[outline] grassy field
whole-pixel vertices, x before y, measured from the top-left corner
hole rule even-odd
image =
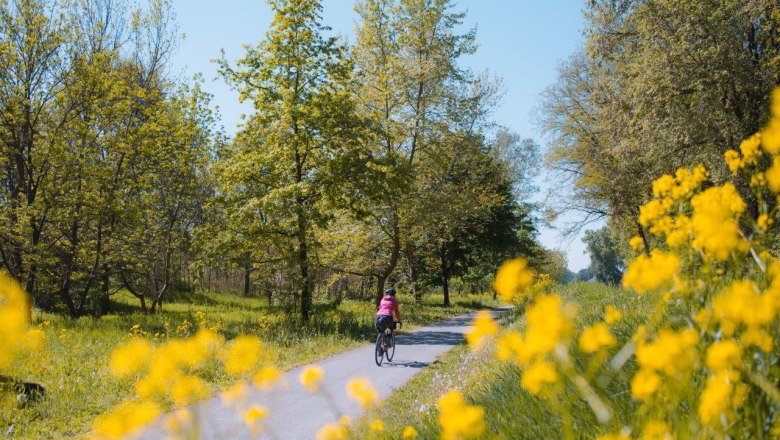
[[[521,370],[509,364],[495,360],[490,350],[475,353],[465,345],[460,345],[445,355],[430,368],[425,369],[406,385],[398,390],[378,409],[371,411],[355,425],[351,438],[372,438],[393,439],[400,438],[404,428],[410,425],[416,427],[421,439],[439,439],[437,401],[447,390],[454,389],[461,391],[471,404],[482,406],[485,410],[486,438],[501,439],[549,439],[562,437],[562,421],[541,398],[527,393],[520,385]],[[649,302],[633,293],[598,284],[575,283],[563,286],[557,290],[567,302],[576,304],[578,308],[578,328],[587,325],[600,318],[606,305],[613,304],[623,312],[625,318],[612,329],[617,334],[631,332],[639,324],[639,317],[647,313]],[[617,375],[606,387],[612,401],[617,403],[615,421],[636,410],[638,406],[624,390],[629,389],[630,375]],[[598,423],[586,404],[580,400],[570,411],[576,438],[596,438]],[[370,423],[377,418],[385,423],[385,431],[379,434],[370,431]],[[509,325],[523,327],[522,313],[517,313],[517,320]],[[585,357],[577,357],[576,362],[585,363]],[[573,389],[565,389],[564,393],[578,393]],[[631,365],[626,371],[634,372]],[[620,425],[616,423],[615,428],[619,431]]]
[[[0,396],[0,432],[14,438],[46,438],[83,437],[88,433],[92,419],[133,394],[132,383],[112,378],[108,370],[108,362],[113,348],[129,339],[131,333],[161,342],[169,338],[185,337],[204,327],[216,329],[228,339],[240,334],[255,334],[278,350],[278,367],[285,369],[311,362],[372,341],[375,336],[373,325],[374,308],[371,303],[345,300],[338,304],[316,304],[310,323],[304,324],[276,307],[268,307],[266,300],[213,293],[196,292],[177,295],[166,302],[164,312],[154,315],[143,315],[132,297],[118,295],[112,308],[121,312],[97,318],[84,318],[77,320],[36,312],[33,317],[34,326],[46,332],[46,351],[40,358],[28,360],[27,364],[36,366],[25,373],[24,380],[39,382],[47,388],[47,397],[39,403],[20,405],[9,395]],[[441,295],[426,295],[421,304],[413,305],[410,297],[399,295],[405,330],[494,304],[490,295],[454,296],[451,308],[441,307]],[[210,376],[213,392],[226,388],[231,380],[218,370]]]

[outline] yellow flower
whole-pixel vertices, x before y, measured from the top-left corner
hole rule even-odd
[[[669,329],[662,329],[652,343],[639,343],[636,349],[637,362],[641,367],[663,372],[671,377],[692,366],[696,362],[695,350],[692,350],[698,342],[698,334],[693,329],[686,329],[676,332]]]
[[[558,380],[558,375],[554,366],[546,361],[542,360],[534,363],[523,371],[521,379],[522,386],[532,394],[538,394],[542,391],[542,387],[546,384],[555,384]]]
[[[763,330],[756,327],[751,327],[741,334],[740,341],[746,346],[753,346],[757,347],[766,353],[772,352],[773,341],[772,337]]]
[[[522,350],[522,338],[520,334],[513,331],[509,331],[498,338],[496,342],[497,348],[496,355],[498,359],[505,361],[515,360],[516,361]]]
[[[244,423],[247,428],[256,436],[262,429],[261,422],[268,417],[268,412],[267,408],[257,405],[252,405],[244,414]]]
[[[270,391],[278,381],[280,376],[280,372],[276,367],[272,366],[267,366],[260,369],[255,375],[253,379],[253,383],[258,389],[266,391]]]
[[[757,226],[762,232],[766,232],[766,231],[770,225],[771,226],[774,222],[767,214],[763,214],[759,215],[756,221]]]
[[[707,367],[714,371],[726,369],[739,366],[742,350],[733,340],[722,340],[714,343],[708,348],[706,356],[706,363]]]
[[[605,314],[604,319],[607,324],[614,324],[622,318],[622,313],[612,305],[607,305],[605,310]]]
[[[245,402],[248,396],[248,389],[246,384],[238,384],[224,392],[220,395],[223,405],[227,406],[231,406],[237,403]]]
[[[320,384],[324,377],[324,371],[321,367],[317,366],[309,366],[304,369],[299,378],[300,383],[310,392],[318,392],[320,388]]]
[[[651,421],[646,424],[641,437],[640,440],[673,440],[673,436],[671,434],[671,429],[668,424],[660,421]]]
[[[629,245],[633,250],[638,251],[644,247],[644,243],[643,239],[639,236],[633,236],[629,241]]]
[[[630,440],[630,436],[626,434],[622,433],[613,433],[615,434],[611,434],[601,435],[597,437],[597,440]]]
[[[672,189],[676,184],[674,176],[668,175],[664,175],[652,182],[652,189],[653,195],[657,198],[666,196]]]
[[[152,351],[150,343],[144,339],[134,338],[131,341],[114,349],[109,364],[110,369],[113,375],[120,378],[126,378],[134,375],[140,372],[149,362]]]
[[[601,348],[615,345],[617,341],[614,336],[610,333],[609,329],[606,323],[598,323],[585,329],[580,336],[579,341],[579,346],[582,351],[586,353],[593,353],[599,351]]]
[[[694,248],[720,261],[725,261],[735,251],[746,252],[749,248],[748,242],[741,238],[737,219],[746,208],[746,204],[739,195],[735,187],[731,183],[727,183],[722,186],[713,187],[706,190],[692,198],[691,203],[693,210],[691,218],[691,226],[694,237],[692,244]]]
[[[131,433],[144,426],[156,418],[160,413],[160,408],[155,404],[151,402],[126,402],[115,408],[111,413],[98,417],[93,424],[93,429],[98,436],[117,439],[122,438]]]
[[[378,402],[378,397],[377,392],[371,384],[369,380],[364,378],[357,378],[349,381],[346,386],[346,392],[348,396],[359,403],[363,409],[369,409],[375,406]]]
[[[485,310],[478,312],[473,322],[471,331],[466,333],[465,337],[470,347],[474,350],[481,349],[485,338],[496,334],[499,330],[498,326],[494,321],[490,312]]]
[[[744,158],[744,163],[748,163],[755,164],[758,160],[761,155],[761,137],[760,133],[756,133],[747,139],[743,141],[740,145],[740,150]]]
[[[773,163],[771,167],[765,171],[764,176],[766,180],[769,187],[775,194],[780,193],[780,156],[778,156],[773,159]]]
[[[751,281],[744,280],[734,282],[721,294],[714,299],[712,307],[714,317],[730,335],[735,325],[744,324],[749,327],[763,326],[773,321],[777,313],[779,304],[770,291],[759,295],[757,286]]]
[[[776,88],[772,93],[771,103],[772,101],[771,109],[772,116],[767,125],[760,133],[763,146],[768,153],[773,154],[780,152],[780,110],[778,110],[780,99],[780,92]]]
[[[209,396],[209,389],[207,384],[200,378],[196,376],[188,375],[180,378],[174,382],[171,388],[171,398],[176,405],[181,406],[190,404]]]
[[[29,322],[30,310],[29,298],[16,280],[5,271],[0,270],[0,348],[0,370],[9,365],[16,351],[20,349],[24,341]]]
[[[640,369],[634,376],[631,381],[631,392],[633,397],[639,400],[648,401],[655,393],[661,385],[661,377],[651,369]]]
[[[370,427],[371,431],[378,432],[382,432],[384,429],[384,425],[382,421],[377,419],[376,419],[371,423]]]
[[[623,285],[627,288],[633,288],[639,293],[644,293],[650,291],[654,291],[672,282],[679,270],[681,265],[680,259],[677,255],[656,249],[654,249],[650,256],[640,255],[630,263],[623,277]]]
[[[739,378],[737,373],[729,370],[722,370],[709,377],[700,397],[698,412],[701,421],[706,425],[710,425],[714,426],[719,424],[721,415],[726,413],[727,417],[733,405],[732,396],[735,384]]]
[[[724,153],[724,159],[732,173],[735,173],[744,167],[744,164],[740,157],[738,152],[734,150],[730,149]]]
[[[226,372],[231,375],[240,375],[251,372],[259,361],[262,345],[257,337],[245,335],[241,335],[231,341],[223,358]]]
[[[478,438],[485,432],[484,413],[484,409],[478,406],[467,405],[464,398],[460,392],[452,390],[440,398],[438,403],[439,409],[439,423],[442,429],[441,434],[441,440],[453,440],[465,438]]]
[[[419,435],[416,429],[412,426],[407,426],[404,430],[402,434],[402,439],[405,440],[412,440],[417,439]]]
[[[343,440],[347,438],[347,432],[345,428],[341,426],[334,424],[327,424],[320,429],[316,434],[316,440]]]
[[[494,282],[494,289],[503,301],[508,303],[520,298],[518,296],[525,289],[531,285],[533,281],[533,273],[527,266],[527,260],[523,258],[517,258],[503,263],[499,268],[496,274]]]

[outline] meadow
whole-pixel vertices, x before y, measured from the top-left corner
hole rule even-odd
[[[239,334],[258,335],[266,345],[274,348],[277,368],[285,369],[304,364],[371,342],[375,336],[373,307],[371,302],[346,299],[340,302],[316,303],[310,323],[303,323],[280,307],[270,307],[264,299],[209,292],[179,292],[166,303],[162,312],[154,315],[143,314],[131,295],[116,294],[111,308],[117,312],[99,318],[85,317],[75,320],[34,310],[32,327],[45,331],[45,349],[28,356],[22,364],[36,367],[25,371],[23,380],[36,382],[46,386],[47,395],[41,402],[19,403],[11,392],[2,395],[0,421],[3,432],[14,438],[86,438],[94,419],[133,395],[133,380],[118,380],[109,373],[109,360],[113,349],[134,336],[140,336],[156,344],[175,338],[186,338],[202,328],[213,329],[229,340]],[[491,295],[474,295],[454,296],[451,308],[442,307],[442,295],[426,294],[420,304],[413,304],[411,297],[399,294],[405,330],[451,316],[496,304]],[[230,386],[234,380],[215,365],[211,370],[203,372],[214,394]]]

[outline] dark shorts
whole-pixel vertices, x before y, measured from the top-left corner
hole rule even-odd
[[[377,315],[375,321],[375,326],[378,332],[383,332],[386,328],[394,329],[395,327],[392,316],[382,315]]]

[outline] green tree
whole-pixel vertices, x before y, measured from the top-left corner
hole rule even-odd
[[[585,235],[583,241],[586,245],[591,261],[588,271],[588,275],[595,276],[598,281],[608,284],[618,284],[620,283],[625,265],[617,250],[611,235],[609,228],[605,226],[598,230],[591,230],[585,231]]]
[[[356,114],[351,92],[351,65],[345,47],[334,38],[322,36],[327,29],[320,22],[321,4],[315,0],[271,0],[270,4],[275,16],[265,40],[255,47],[248,47],[245,55],[233,68],[224,57],[219,61],[221,75],[240,92],[241,99],[253,101],[255,110],[237,135],[229,158],[222,169],[221,184],[231,211],[230,220],[236,219],[250,240],[271,240],[274,244],[274,254],[295,266],[296,273],[286,272],[297,285],[301,317],[307,321],[311,310],[315,276],[312,256],[316,246],[315,226],[327,223],[330,218],[327,202],[344,177],[334,173],[338,162],[360,147],[362,124]]]

